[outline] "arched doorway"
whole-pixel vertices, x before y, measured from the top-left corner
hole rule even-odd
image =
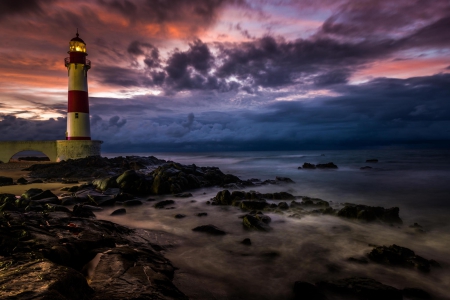
[[[50,159],[47,155],[40,151],[28,150],[24,150],[26,151],[20,151],[15,154],[10,158],[9,162],[15,162],[19,163],[19,162],[23,163],[27,162],[28,163],[45,162],[49,162],[51,160]]]

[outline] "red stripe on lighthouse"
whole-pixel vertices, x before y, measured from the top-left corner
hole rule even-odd
[[[70,140],[91,140],[91,138],[89,137],[68,137],[65,139]]]
[[[86,64],[86,55],[88,54],[81,52],[70,52],[70,63],[75,63]]]
[[[89,107],[88,92],[84,91],[68,91],[68,112],[76,112],[89,113]]]

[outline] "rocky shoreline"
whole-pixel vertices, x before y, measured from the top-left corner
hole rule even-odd
[[[19,197],[12,194],[0,194],[0,265],[1,283],[0,298],[5,299],[188,299],[172,282],[175,268],[163,255],[171,246],[169,234],[150,230],[133,229],[107,221],[97,219],[95,213],[97,209],[121,206],[111,213],[119,216],[127,213],[127,207],[139,206],[155,199],[147,197],[171,194],[179,200],[168,200],[156,201],[153,205],[155,209],[167,209],[177,201],[189,201],[190,191],[207,187],[217,187],[221,190],[206,204],[219,207],[234,207],[241,210],[242,226],[248,230],[267,232],[272,230],[270,217],[267,213],[282,214],[299,219],[309,216],[327,215],[362,223],[374,223],[386,226],[397,226],[402,224],[398,207],[387,208],[347,203],[338,206],[321,199],[294,195],[288,192],[263,193],[253,190],[261,186],[287,186],[293,181],[283,177],[263,181],[256,179],[242,180],[232,174],[225,174],[216,167],[202,167],[161,160],[154,157],[119,157],[111,159],[99,157],[92,157],[84,159],[67,161],[56,164],[37,164],[28,168],[29,178],[15,184],[25,185],[32,180],[41,180],[45,182],[63,182],[73,186],[66,186],[64,195],[57,196],[48,190],[30,189]],[[433,299],[429,292],[416,287],[398,289],[372,279],[363,277],[352,277],[311,283],[303,281],[292,282],[292,299]],[[373,263],[382,266],[408,268],[421,273],[428,273],[441,267],[438,262],[418,256],[411,250],[397,245],[375,246],[365,257],[350,257],[349,261],[359,264]],[[227,235],[227,229],[204,223],[191,230],[205,234],[215,236]],[[242,243],[250,247],[253,241],[246,239]],[[181,219],[186,216],[178,213],[174,218]],[[88,184],[77,184],[87,180]]]

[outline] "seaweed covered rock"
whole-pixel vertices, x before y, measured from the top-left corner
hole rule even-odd
[[[433,260],[428,260],[422,257],[415,254],[415,252],[407,248],[403,247],[394,244],[390,246],[384,246],[374,247],[372,251],[368,255],[369,259],[375,262],[388,265],[395,266],[399,266],[409,268],[413,268],[418,270],[422,272],[429,272],[432,266],[437,267],[440,265],[435,261]]]
[[[271,227],[267,225],[268,221],[264,222],[262,216],[261,216],[257,214],[248,214],[243,217],[243,226],[247,229],[263,231],[270,231]]]

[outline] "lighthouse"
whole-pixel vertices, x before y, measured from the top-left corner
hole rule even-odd
[[[66,140],[91,140],[90,132],[89,106],[87,76],[88,71],[91,67],[91,62],[85,57],[88,55],[86,51],[86,43],[80,38],[77,29],[76,37],[72,38],[69,44],[69,57],[65,58],[65,65],[68,71],[68,102],[67,123]]]

